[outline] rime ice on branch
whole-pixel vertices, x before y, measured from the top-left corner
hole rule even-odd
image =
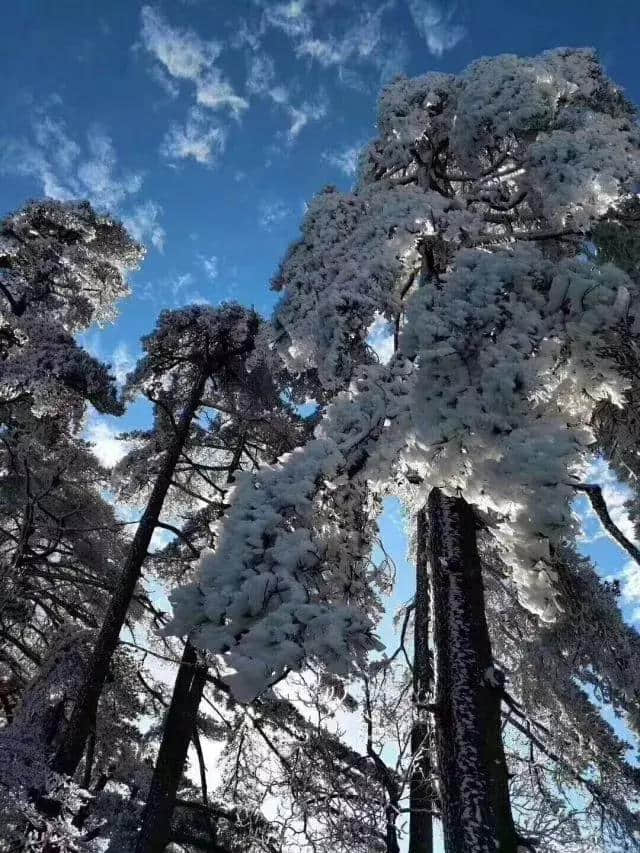
[[[372,481],[374,492],[397,490],[420,506],[432,486],[458,493],[484,511],[504,561],[509,564],[523,603],[543,620],[552,622],[559,610],[549,547],[572,535],[571,483],[582,475],[593,439],[590,425],[595,408],[605,399],[621,405],[628,380],[606,346],[621,330],[634,328],[638,287],[625,271],[582,252],[596,227],[622,221],[640,177],[639,137],[632,107],[605,76],[592,51],[560,49],[529,60],[510,56],[476,62],[460,76],[436,74],[393,83],[381,97],[378,137],[362,155],[358,187],[349,195],[329,188],[312,203],[299,240],[289,252],[273,284],[284,293],[275,318],[277,346],[301,393],[325,402],[344,392],[327,410],[328,426],[320,425],[319,436],[331,435],[331,448],[314,443],[238,489],[222,538],[234,541],[225,557],[203,557],[203,589],[176,595],[176,623],[181,631],[197,623],[201,643],[225,654],[254,691],[268,682],[267,671],[300,664],[305,645],[290,639],[304,634],[291,614],[294,601],[324,621],[328,605],[338,619],[342,605],[335,592],[343,569],[314,552],[315,538],[323,535],[325,494],[342,488],[349,469],[332,448],[341,446],[340,429],[358,421],[371,393],[367,376],[403,374],[401,402],[392,391],[379,396],[390,409],[377,414],[378,429],[369,434],[367,455],[357,467],[355,482]],[[386,368],[377,367],[366,338],[373,319],[382,314],[395,328],[396,354]],[[355,606],[355,623],[340,617],[345,641],[352,624],[370,628],[367,613]],[[274,479],[298,485],[287,510]],[[345,531],[351,522],[336,503],[332,524]],[[359,655],[361,643],[347,643],[346,663]],[[332,662],[338,649],[313,649]],[[262,652],[248,638],[260,636]]]

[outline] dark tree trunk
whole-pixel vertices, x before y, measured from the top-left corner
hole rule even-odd
[[[446,853],[516,853],[518,845],[509,800],[507,767],[501,737],[500,718],[503,677],[494,667],[485,613],[481,565],[477,548],[474,512],[464,499],[449,497],[434,488],[428,498],[429,557],[432,573],[434,608],[434,638],[436,654],[436,745],[440,786],[440,801]]]
[[[417,515],[416,570],[416,585],[414,623],[413,688],[416,718],[411,735],[411,750],[413,758],[413,767],[410,785],[410,818],[409,853],[432,853],[433,846],[431,769],[429,711],[428,706],[433,677],[429,646],[429,629],[430,607],[428,567],[428,524],[427,511],[424,507]]]
[[[171,824],[177,791],[183,772],[190,740],[195,729],[198,710],[206,680],[207,668],[199,660],[195,648],[187,641],[176,679],[171,703],[166,717],[162,740],[155,766],[150,788],[143,814],[141,828],[136,842],[135,853],[162,853],[171,838]]]
[[[62,774],[73,775],[81,759],[89,732],[94,728],[98,702],[109,671],[112,658],[118,644],[120,632],[124,624],[153,534],[178,461],[189,433],[192,420],[201,401],[205,386],[208,372],[202,371],[194,382],[189,398],[176,425],[174,438],[168,449],[166,459],[158,476],[128,552],[125,564],[110,604],[88,665],[86,678],[81,686],[62,742],[53,761],[53,769]]]

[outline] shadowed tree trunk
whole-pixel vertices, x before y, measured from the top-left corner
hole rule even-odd
[[[410,787],[410,820],[409,853],[432,853],[433,847],[431,770],[429,712],[428,705],[433,676],[429,650],[429,631],[430,607],[428,565],[428,524],[427,511],[424,507],[417,513],[416,572],[416,589],[414,615],[413,687],[416,719],[411,734],[411,750],[413,758],[413,766]]]
[[[464,499],[449,497],[434,488],[428,498],[429,560],[432,569],[434,609],[434,639],[436,654],[436,743],[440,788],[441,811],[446,853],[516,853],[518,844],[509,800],[507,767],[501,737],[500,719],[503,675],[494,668],[485,612],[481,565],[477,548],[474,512]]]
[[[89,733],[94,727],[98,703],[119,639],[148,550],[152,535],[157,525],[164,501],[190,429],[191,424],[202,398],[209,370],[201,370],[194,381],[191,392],[175,428],[174,438],[168,449],[164,464],[158,475],[146,507],[133,538],[122,573],[110,604],[88,665],[86,678],[80,689],[64,736],[53,762],[53,769],[62,774],[73,775],[81,759]]]
[[[196,724],[197,713],[206,681],[207,666],[198,661],[198,655],[191,643],[187,640],[175,683],[173,695],[165,722],[162,739],[135,849],[135,853],[162,853],[170,839],[171,823],[177,791],[183,772],[189,744]]]

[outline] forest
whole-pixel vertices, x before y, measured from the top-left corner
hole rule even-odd
[[[354,189],[320,188],[271,282],[279,300],[271,317],[234,301],[167,308],[150,320],[140,359],[123,382],[85,344],[83,332],[113,322],[147,250],[116,217],[84,200],[29,199],[0,223],[0,851],[19,853],[545,853],[640,851],[640,635],[620,611],[620,586],[581,552],[577,499],[585,498],[609,536],[640,566],[640,548],[616,522],[593,470],[604,462],[630,493],[627,510],[640,540],[640,132],[637,111],[590,50],[566,48],[528,58],[506,55],[477,60],[462,72],[396,78],[380,92],[375,138],[361,149]],[[397,614],[395,648],[379,639],[397,573],[381,542],[380,519],[389,499],[401,502],[409,535],[415,594]],[[85,432],[90,411],[119,416],[142,399],[152,415],[148,427],[121,432],[121,461],[105,468]],[[372,346],[372,330],[384,328],[388,352]]]

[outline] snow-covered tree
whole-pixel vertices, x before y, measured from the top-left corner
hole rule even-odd
[[[121,527],[102,495],[107,476],[80,435],[88,403],[103,412],[117,413],[122,410],[109,369],[87,353],[73,337],[94,323],[103,323],[115,318],[116,302],[128,293],[125,272],[138,264],[143,254],[120,224],[95,213],[87,203],[60,203],[48,200],[32,203],[0,223],[0,322],[1,326],[0,413],[0,622],[4,725],[0,733],[4,758],[0,784],[3,817],[2,842],[10,844],[27,836],[43,845],[62,834],[73,844],[79,834],[62,813],[80,807],[88,796],[49,772],[47,761],[58,742],[96,630],[115,582],[124,544]],[[85,789],[117,758],[130,751],[135,736],[132,721],[144,708],[130,688],[133,669],[122,655],[114,664],[115,677],[109,687],[109,708],[92,736],[91,760],[85,763],[83,778]]]
[[[73,336],[95,322],[103,323],[115,317],[116,301],[128,293],[124,275],[140,261],[143,252],[118,223],[94,213],[87,203],[61,203],[47,200],[30,204],[0,223],[0,311],[2,364],[0,374],[0,572],[3,580],[0,601],[4,661],[17,685],[29,681],[52,636],[67,621],[93,628],[114,579],[114,566],[118,560],[119,534],[113,511],[101,497],[105,476],[79,433],[88,402],[103,412],[121,412],[114,381],[107,368],[78,345]]]
[[[309,426],[284,399],[285,379],[279,359],[273,357],[269,346],[268,327],[252,313],[235,308],[234,320],[239,328],[244,321],[252,330],[251,347],[219,369],[216,384],[204,394],[199,419],[193,425],[173,475],[165,506],[166,511],[180,527],[170,526],[177,537],[150,561],[156,575],[166,583],[184,579],[186,565],[194,564],[201,550],[209,552],[216,547],[220,522],[228,506],[228,495],[239,472],[259,470],[262,465],[273,463],[281,453],[301,443],[309,435]],[[171,703],[165,716],[160,747],[135,849],[141,853],[163,849],[170,837],[174,803],[190,741],[198,745],[198,713],[207,679],[208,664],[187,638],[175,682]],[[116,471],[120,496],[130,501],[139,499],[167,444],[167,432],[170,428],[166,406],[156,408],[156,418],[152,430],[129,435],[137,446],[122,461]],[[171,380],[171,363],[158,358],[154,363],[154,383],[166,389]],[[134,373],[130,387],[139,387],[140,377]],[[155,392],[144,385],[144,392],[157,402]]]
[[[476,62],[460,75],[434,74],[396,81],[382,94],[378,137],[361,156],[358,188],[348,195],[329,188],[310,205],[301,239],[289,252],[274,283],[284,294],[275,319],[279,348],[300,392],[328,405],[314,440],[273,467],[239,481],[216,553],[203,559],[199,584],[175,593],[176,632],[195,627],[194,642],[224,657],[236,673],[230,681],[239,696],[255,695],[275,676],[315,658],[339,673],[361,664],[373,641],[375,596],[366,569],[377,495],[396,492],[416,511],[428,503],[438,688],[435,718],[440,800],[447,850],[509,851],[526,842],[514,829],[506,789],[507,778],[500,741],[500,711],[505,677],[492,661],[475,529],[480,518],[536,631],[560,619],[562,593],[553,555],[576,534],[571,502],[596,448],[591,422],[604,404],[624,407],[631,382],[611,346],[635,332],[638,288],[628,266],[589,256],[588,243],[606,228],[627,227],[640,174],[640,145],[634,110],[588,50],[557,50],[529,60],[509,55]],[[388,363],[380,365],[368,344],[369,329],[381,317],[389,323],[396,350]]]
[[[227,404],[251,370],[251,356],[254,352],[260,323],[256,314],[233,304],[216,309],[194,307],[162,313],[155,332],[143,339],[145,354],[129,378],[126,393],[132,395],[142,393],[153,403],[156,422],[154,455],[145,454],[143,491],[148,492],[145,508],[127,551],[121,571],[95,643],[84,681],[77,694],[73,709],[53,765],[58,772],[72,776],[81,759],[89,733],[95,722],[98,703],[120,635],[138,583],[154,531],[161,523],[160,516],[167,496],[173,486],[185,494],[193,491],[188,484],[181,482],[181,463],[186,461],[191,467],[189,452],[193,430],[199,434],[198,420],[205,412]],[[132,477],[140,473],[140,459],[131,459]],[[206,478],[206,464],[199,466],[196,458],[194,469]],[[188,482],[196,474],[191,471],[187,475]]]
[[[0,390],[3,409],[28,395],[37,414],[52,413],[67,417],[67,409],[78,419],[87,400],[101,411],[120,412],[113,380],[106,367],[91,357],[72,337],[94,323],[103,324],[116,318],[116,302],[130,293],[125,278],[126,271],[137,267],[143,256],[143,249],[131,239],[122,225],[105,216],[97,215],[87,202],[57,202],[49,199],[29,204],[0,223],[0,348],[2,367]]]

